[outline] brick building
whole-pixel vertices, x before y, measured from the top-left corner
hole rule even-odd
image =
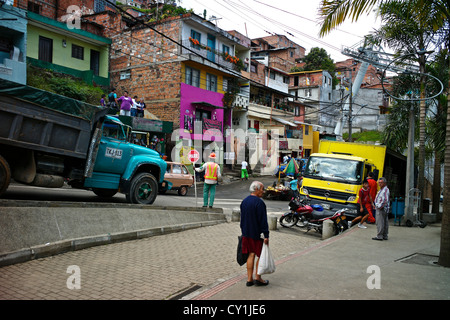
[[[103,36],[103,26],[82,19],[82,15],[95,13],[93,9],[98,0],[77,0],[73,1],[63,0],[17,0],[13,3],[15,7],[26,12],[27,19],[26,56],[26,63],[38,67],[52,70],[80,78],[90,84],[100,85],[105,87],[109,87],[109,48],[111,40]]]
[[[176,148],[174,160],[178,160],[179,155],[194,145],[201,148],[207,157],[212,150],[217,152],[221,162],[223,154],[223,142],[225,131],[232,126],[232,112],[231,105],[224,105],[224,97],[235,82],[244,81],[239,68],[245,67],[242,62],[249,59],[249,50],[234,36],[211,23],[192,13],[167,18],[156,23],[143,25],[128,17],[111,10],[91,15],[85,18],[105,27],[104,32],[112,41],[110,58],[111,64],[110,74],[112,86],[116,88],[119,95],[127,90],[131,96],[142,97],[146,103],[148,112],[160,120],[173,122],[173,127],[176,132],[168,142],[168,149]]]

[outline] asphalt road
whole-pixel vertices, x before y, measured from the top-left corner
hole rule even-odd
[[[88,202],[121,203],[126,203],[125,195],[117,193],[114,197],[107,199],[100,198],[92,192],[88,190],[74,189],[68,186],[53,189],[23,185],[13,182],[2,197],[3,199],[49,201]],[[222,183],[217,186],[214,207],[232,209],[239,206],[241,202],[249,193],[249,187],[252,181],[257,180],[262,182],[267,186],[276,181],[276,177],[265,177],[251,178],[246,181],[235,180],[228,183]],[[190,188],[187,196],[179,196],[176,191],[168,191],[165,195],[159,194],[153,204],[157,206],[184,206],[195,207],[196,205],[200,207],[203,205],[203,184],[197,184],[197,199],[196,201],[194,187]],[[269,213],[273,212],[280,213],[286,211],[288,206],[288,201],[270,200],[265,200],[266,205]]]

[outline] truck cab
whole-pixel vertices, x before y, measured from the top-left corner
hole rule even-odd
[[[127,200],[133,203],[150,204],[154,202],[159,189],[170,189],[170,183],[164,180],[164,174],[166,170],[167,164],[160,156],[158,152],[148,148],[134,144],[129,142],[128,135],[131,131],[129,127],[123,124],[118,118],[111,116],[105,116],[104,120],[98,127],[94,136],[86,170],[86,176],[83,187],[90,188],[98,195],[104,197],[112,196],[119,191],[126,194]]]
[[[357,205],[359,190],[361,189],[363,180],[371,170],[376,167],[366,159],[360,157],[332,154],[312,154],[307,163],[303,176],[302,188],[300,189],[300,193],[308,196],[313,199],[313,203],[319,203],[326,209],[339,209],[345,207],[349,209],[347,214],[351,216],[357,216],[359,206]]]
[[[392,197],[403,197],[405,188],[406,166],[406,158],[381,145],[354,143],[337,141],[321,140],[319,146],[319,152],[311,155],[305,167],[300,194],[309,197],[312,203],[321,205],[326,209],[337,210],[344,208],[350,209],[346,214],[351,217],[356,217],[359,211],[358,198],[364,180],[371,171],[376,178],[383,176],[387,179]]]

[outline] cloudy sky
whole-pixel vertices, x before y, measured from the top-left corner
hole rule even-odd
[[[251,38],[263,37],[274,33],[285,35],[293,41],[305,48],[307,53],[313,47],[319,47],[324,48],[335,62],[350,58],[340,53],[343,45],[352,47],[362,40],[364,35],[380,25],[380,19],[376,19],[375,13],[365,14],[355,23],[347,22],[323,38],[319,38],[319,19],[318,10],[321,0],[280,0],[276,1],[270,0],[181,0],[181,6],[188,9],[192,8],[196,14],[203,16],[204,9],[208,19],[214,16],[218,19],[213,22],[219,27],[225,30],[236,30]]]

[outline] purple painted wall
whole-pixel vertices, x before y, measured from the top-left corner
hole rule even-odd
[[[180,102],[180,129],[184,129],[187,135],[183,137],[189,138],[190,133],[190,139],[195,140],[206,140],[211,141],[210,136],[201,134],[194,134],[194,130],[195,110],[205,110],[211,112],[211,120],[221,122],[220,128],[221,134],[223,131],[224,125],[230,125],[230,123],[224,123],[224,112],[232,112],[228,109],[216,108],[204,105],[194,104],[191,102],[205,102],[215,106],[223,107],[223,94],[221,93],[214,92],[181,83],[180,93],[181,91]],[[227,118],[231,120],[231,116]],[[218,141],[217,137],[215,140]]]

